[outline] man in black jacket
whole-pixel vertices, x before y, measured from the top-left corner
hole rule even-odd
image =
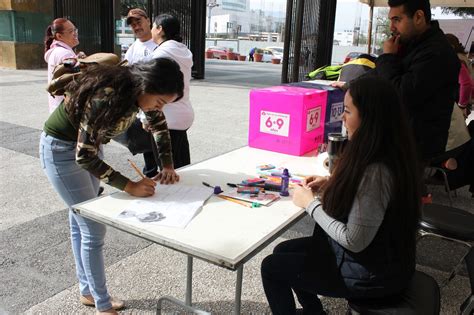
[[[377,59],[375,70],[379,76],[387,78],[397,87],[403,103],[407,110],[414,133],[421,158],[425,163],[445,152],[452,112],[458,89],[458,77],[460,66],[459,60],[446,39],[437,21],[431,21],[430,0],[389,0],[390,12],[389,10],[390,28],[393,36],[384,43],[383,49],[384,53]]]

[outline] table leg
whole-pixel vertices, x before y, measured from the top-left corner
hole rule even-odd
[[[243,265],[242,265],[237,269],[236,288],[234,306],[234,315],[238,315],[240,314],[241,302],[242,282],[243,276]]]
[[[209,315],[210,313],[192,307],[192,281],[193,261],[193,257],[188,255],[187,260],[187,269],[186,290],[185,303],[175,298],[168,296],[164,296],[158,299],[157,308],[157,314],[161,314],[161,310],[163,301],[168,301],[177,305],[181,306],[187,310],[192,312],[196,314],[203,314]],[[241,301],[242,284],[243,276],[243,264],[237,270],[236,287],[234,305],[234,315],[240,315]]]
[[[192,282],[193,262],[193,257],[189,255],[187,257],[187,270],[186,289],[185,304],[191,306],[192,302]]]
[[[187,271],[186,288],[185,303],[173,297],[169,296],[164,296],[158,299],[157,306],[157,310],[156,314],[160,315],[162,307],[163,301],[167,301],[176,305],[178,305],[191,312],[195,314],[202,315],[210,315],[210,313],[205,311],[200,310],[196,308],[192,307],[192,283],[193,261],[193,257],[189,255],[187,257]],[[242,281],[241,276],[240,278],[240,284]]]
[[[198,309],[191,306],[186,305],[181,301],[173,297],[169,296],[162,296],[158,301],[157,310],[156,314],[159,315],[161,314],[161,310],[163,301],[167,301],[171,303],[179,306],[183,308],[189,312],[192,313],[199,315],[211,315],[211,313],[201,310]]]

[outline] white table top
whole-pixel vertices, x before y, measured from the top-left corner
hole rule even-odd
[[[291,197],[284,197],[268,207],[250,208],[212,196],[206,203],[202,209],[184,229],[130,222],[115,218],[135,198],[122,191],[113,194],[96,198],[73,206],[81,215],[187,254],[230,269],[234,270],[247,261],[304,215],[304,210],[297,207],[292,203]],[[202,181],[228,189],[225,183],[239,183],[246,178],[257,177],[256,165],[271,164],[288,168],[291,173],[309,175],[313,174],[328,175],[327,170],[322,166],[323,154],[316,157],[314,152],[302,157],[292,156],[248,147],[244,147],[205,161],[182,168],[178,171],[183,184],[202,185]]]

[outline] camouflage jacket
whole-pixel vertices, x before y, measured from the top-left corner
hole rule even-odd
[[[82,167],[87,170],[102,181],[123,191],[129,179],[111,167],[98,156],[98,150],[91,139],[91,133],[95,126],[89,123],[91,117],[100,113],[103,107],[108,101],[108,96],[113,92],[113,88],[106,88],[94,95],[86,106],[83,116],[79,124],[78,129],[76,156],[76,162]],[[159,149],[159,157],[163,166],[172,166],[171,140],[165,117],[163,111],[154,111],[145,113],[155,140]],[[114,137],[126,131],[134,121],[139,109],[136,105],[132,105],[127,113],[115,126],[108,131],[102,144],[108,143]]]

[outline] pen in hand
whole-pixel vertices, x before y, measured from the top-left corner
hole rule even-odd
[[[145,176],[136,165],[134,162],[129,159],[128,160],[128,161],[132,167],[138,174],[138,175],[143,179],[147,178]]]

